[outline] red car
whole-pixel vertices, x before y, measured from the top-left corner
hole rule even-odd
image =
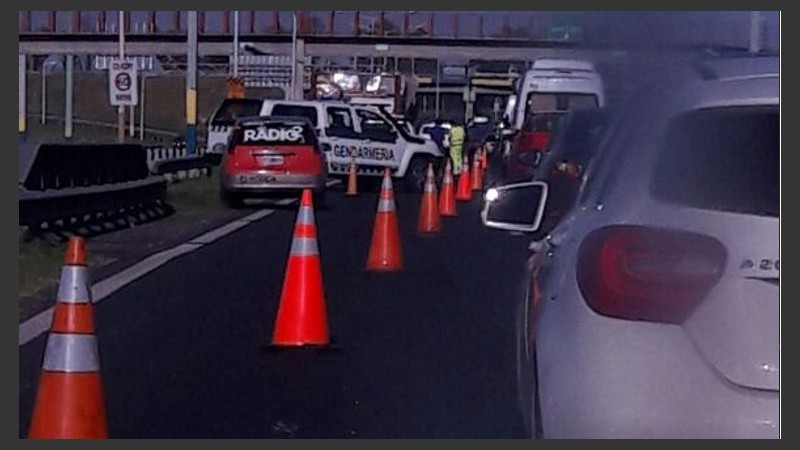
[[[307,118],[293,117],[254,117],[237,120],[221,165],[220,178],[220,197],[227,206],[235,208],[242,206],[245,199],[251,198],[298,195],[303,189],[314,189],[316,206],[323,206],[326,186],[327,165],[313,126]]]
[[[563,112],[537,114],[528,118],[519,132],[515,135],[511,145],[510,153],[507,161],[505,178],[507,182],[527,181],[531,179],[544,151],[548,148],[552,134],[555,130],[559,119],[563,116]]]

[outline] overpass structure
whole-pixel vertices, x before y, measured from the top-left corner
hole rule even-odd
[[[371,12],[332,12],[242,11],[199,11],[196,23],[189,23],[186,11],[127,11],[119,21],[117,11],[19,11],[19,32],[20,74],[47,57],[67,56],[64,70],[71,71],[73,56],[89,58],[114,56],[119,53],[118,33],[121,22],[125,38],[125,54],[129,57],[157,57],[171,62],[181,71],[187,67],[187,56],[194,51],[200,64],[208,63],[220,75],[231,73],[232,54],[296,56],[293,85],[302,87],[304,72],[316,69],[352,68],[370,72],[397,71],[416,76],[420,84],[419,96],[432,115],[438,115],[443,104],[458,105],[456,115],[466,119],[472,116],[480,95],[502,97],[510,93],[517,77],[537,59],[549,57],[583,59],[595,62],[601,71],[625,58],[626,52],[605,45],[601,33],[543,16],[541,12],[516,12],[506,15],[492,28],[479,13],[429,12]],[[466,68],[462,81],[445,80],[442,69],[453,64]],[[24,81],[20,78],[20,131],[24,131]],[[197,47],[188,44],[187,32],[191,24],[197,33]],[[484,70],[488,62],[502,70]],[[612,79],[608,90],[616,89]]]

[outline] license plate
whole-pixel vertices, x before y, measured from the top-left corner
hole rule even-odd
[[[270,166],[283,165],[284,163],[284,157],[280,155],[266,155],[262,156],[257,156],[257,160],[260,165],[266,166]]]
[[[240,176],[240,183],[247,184],[263,184],[270,183],[276,181],[276,177],[274,176],[262,174],[256,174],[254,175],[244,175]]]

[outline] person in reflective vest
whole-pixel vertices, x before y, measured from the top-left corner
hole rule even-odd
[[[461,173],[463,162],[463,149],[465,141],[465,129],[462,124],[460,122],[453,124],[449,134],[449,139],[450,157],[452,161],[453,169],[453,174],[457,175]]]

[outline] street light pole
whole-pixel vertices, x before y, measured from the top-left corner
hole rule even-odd
[[[125,45],[124,22],[124,11],[118,11],[118,30],[119,56],[120,62],[123,62],[125,57]],[[118,143],[124,143],[125,139],[125,111],[124,106],[121,105],[117,107],[117,139]]]

